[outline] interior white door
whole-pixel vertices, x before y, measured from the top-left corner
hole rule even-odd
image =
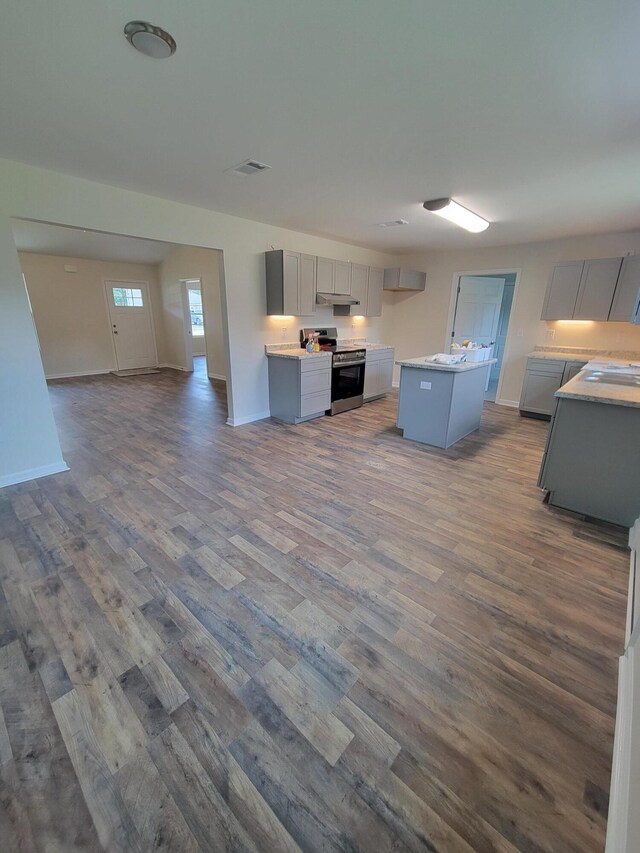
[[[485,344],[489,344],[496,341],[505,279],[481,276],[460,276],[459,286],[452,338],[452,342],[461,343],[466,339]]]
[[[105,281],[106,294],[118,370],[124,370],[157,366],[157,360],[148,284],[140,281]]]

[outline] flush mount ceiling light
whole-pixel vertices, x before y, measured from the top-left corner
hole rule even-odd
[[[446,219],[471,232],[477,233],[486,230],[491,223],[449,198],[443,198],[424,202],[423,207],[427,210],[436,214]]]
[[[172,36],[163,29],[143,21],[131,21],[124,26],[124,34],[132,46],[142,53],[153,58],[168,58],[176,52],[176,43]]]
[[[394,220],[380,223],[379,222],[379,227],[385,228],[392,227],[400,226],[409,224],[407,220],[403,219]]]

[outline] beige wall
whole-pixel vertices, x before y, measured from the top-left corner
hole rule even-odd
[[[103,281],[107,279],[148,281],[157,342],[160,348],[163,338],[161,305],[156,265],[100,261],[22,252],[19,256],[26,282],[36,324],[45,374],[48,378],[110,371],[116,367]],[[71,265],[77,268],[77,273],[64,272],[64,265]]]
[[[224,336],[224,324],[220,288],[220,265],[223,257],[218,251],[190,246],[180,246],[173,250],[159,266],[159,274],[166,339],[166,348],[160,362],[183,368],[188,368],[184,340],[184,317],[181,292],[181,281],[187,279],[200,279],[202,289],[208,374],[220,378],[226,378],[226,362]]]
[[[521,270],[511,316],[499,399],[505,403],[519,400],[526,363],[526,356],[537,344],[640,350],[640,327],[619,323],[568,324],[564,323],[546,323],[539,320],[550,271],[555,263],[566,260],[621,256],[631,251],[640,252],[640,231],[492,248],[435,252],[403,258],[403,265],[427,271],[426,291],[418,294],[401,293],[385,295],[392,303],[391,311],[385,311],[383,329],[385,341],[395,345],[398,357],[413,357],[437,351],[446,351],[453,310],[453,278],[456,273],[487,272]],[[555,339],[547,339],[547,329],[555,329]]]

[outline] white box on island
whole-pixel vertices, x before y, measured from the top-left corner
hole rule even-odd
[[[430,355],[417,358],[396,361],[401,370],[397,425],[404,432],[402,437],[443,448],[447,448],[479,427],[482,412],[487,375],[495,359],[478,362],[464,362],[457,364],[441,364],[429,360]]]

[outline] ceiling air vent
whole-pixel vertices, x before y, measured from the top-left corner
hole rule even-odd
[[[235,174],[245,176],[254,175],[272,168],[268,165],[255,160],[249,159],[233,167],[230,171]]]
[[[385,228],[398,226],[407,225],[409,221],[402,219],[398,219],[396,220],[379,223],[379,227]]]

